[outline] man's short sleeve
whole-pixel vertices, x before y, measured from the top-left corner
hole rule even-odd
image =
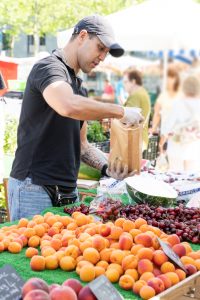
[[[53,59],[47,59],[39,62],[34,66],[32,71],[31,78],[34,89],[35,88],[42,93],[47,86],[54,82],[59,81],[63,81],[71,83],[70,82],[70,78],[66,68],[64,68],[64,66],[61,62],[57,62]]]

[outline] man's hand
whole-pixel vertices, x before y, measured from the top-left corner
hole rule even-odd
[[[110,162],[107,170],[106,171],[107,175],[117,180],[122,180],[127,177],[135,175],[136,172],[135,171],[128,173],[128,166],[123,164],[121,160],[122,159],[117,158],[112,162]]]
[[[141,110],[140,108],[132,107],[125,107],[124,110],[124,114],[123,118],[120,119],[120,121],[128,126],[136,125],[144,121],[144,117],[141,114]]]

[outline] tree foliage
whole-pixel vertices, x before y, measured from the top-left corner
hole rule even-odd
[[[94,13],[105,15],[115,12],[128,6],[133,2],[130,0],[87,0],[87,6],[83,0],[61,0],[57,1],[49,0],[0,0],[0,26],[5,33],[9,33],[13,39],[21,33],[29,34],[34,36],[34,41],[37,53],[38,49],[38,44],[39,38],[45,34],[54,34],[58,31],[72,27],[78,20],[87,15]]]

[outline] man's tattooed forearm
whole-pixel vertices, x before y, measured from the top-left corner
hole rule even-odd
[[[81,152],[81,160],[88,165],[99,170],[102,170],[103,167],[108,161],[103,152],[96,148],[92,146],[89,146]]]

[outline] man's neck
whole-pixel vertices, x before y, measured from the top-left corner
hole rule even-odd
[[[62,49],[62,54],[64,62],[71,68],[74,70],[74,71],[76,75],[79,71],[79,68],[78,63],[76,57],[76,52],[74,52],[74,47],[69,43],[63,48]]]

